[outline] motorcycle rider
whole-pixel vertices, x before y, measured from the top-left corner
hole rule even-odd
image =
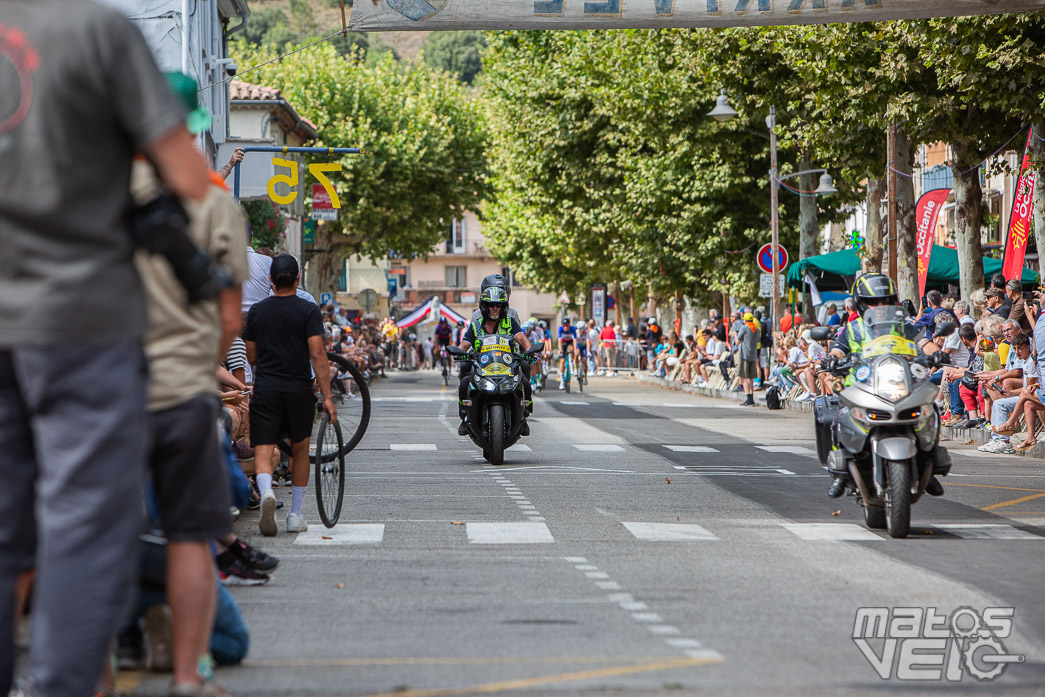
[[[466,351],[473,351],[479,348],[483,336],[495,334],[510,336],[513,342],[526,352],[532,345],[524,333],[517,319],[511,316],[508,304],[508,292],[502,287],[490,284],[480,292],[478,319],[473,319],[466,328],[459,348]],[[464,436],[468,434],[466,419],[468,414],[463,402],[467,399],[471,370],[470,365],[466,364],[462,369],[459,387],[459,414],[461,421],[458,430],[459,435]],[[524,378],[522,384],[524,391],[525,414],[532,413],[532,394],[530,384],[530,363],[523,361],[520,366]],[[526,436],[530,433],[528,423],[524,422],[520,431],[521,435]],[[499,274],[493,274],[503,279]]]
[[[494,287],[499,287],[504,290],[509,301],[511,293],[511,286],[507,279],[501,274],[495,273],[486,276],[482,281],[480,287],[480,297],[487,288]],[[517,312],[514,308],[508,307],[508,314],[517,324],[521,326],[522,322]],[[481,311],[477,309],[472,314],[471,323],[481,319]]]
[[[883,306],[896,306],[900,305],[896,285],[888,276],[878,273],[869,273],[861,276],[856,280],[851,290],[851,294],[856,302],[857,318],[847,323],[845,329],[832,341],[830,354],[834,359],[844,360],[852,354],[861,355],[864,343],[870,336],[865,326],[863,317],[868,308]],[[932,340],[920,336],[916,341],[919,350],[929,356],[941,349]],[[836,498],[845,492],[846,481],[845,477],[836,477],[827,491],[832,498]],[[942,485],[934,475],[926,486],[926,493],[938,497],[944,493]],[[913,318],[907,317],[906,322],[913,328]]]

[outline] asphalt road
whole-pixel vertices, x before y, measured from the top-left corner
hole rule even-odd
[[[913,537],[901,541],[865,529],[855,500],[827,498],[828,479],[815,459],[810,417],[669,392],[625,377],[593,379],[584,395],[548,389],[538,400],[530,437],[507,452],[503,467],[488,466],[472,443],[456,436],[455,394],[433,373],[395,375],[375,384],[371,428],[350,459],[345,512],[338,527],[328,532],[318,521],[311,492],[307,502],[308,534],[281,534],[272,540],[257,535],[256,514],[244,513],[238,525],[242,536],[283,559],[270,585],[234,590],[252,633],[252,651],[243,666],[219,671],[219,680],[236,695],[395,695],[409,697],[452,695],[742,695],[1045,694],[1045,461],[983,454],[954,442],[954,475],[944,480],[947,496],[915,505]],[[881,679],[853,639],[856,612],[863,607],[935,609],[945,617],[958,608],[1014,607],[1012,634],[997,638],[1008,654],[1024,656],[991,682],[980,682],[958,661],[946,664],[958,681]],[[866,644],[879,656],[895,647],[899,663],[916,645],[873,639]],[[936,649],[953,641],[923,646],[922,669],[951,660]],[[142,695],[161,694],[167,679],[147,675],[137,690]],[[276,491],[289,504],[289,488]]]

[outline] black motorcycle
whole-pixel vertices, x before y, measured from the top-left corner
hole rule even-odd
[[[467,427],[470,438],[482,450],[484,458],[493,465],[504,464],[504,450],[518,442],[525,419],[522,361],[530,361],[543,350],[543,346],[533,347],[527,352],[520,354],[513,351],[511,338],[505,335],[488,335],[480,337],[480,345],[477,351],[465,351],[456,347],[448,347],[448,351],[455,361],[470,364],[471,370],[467,398],[463,404],[467,412]]]

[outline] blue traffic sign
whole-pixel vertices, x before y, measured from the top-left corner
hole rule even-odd
[[[327,305],[331,303],[333,299],[332,293],[328,292],[323,292],[320,296],[320,305]]]
[[[772,273],[772,261],[771,244],[765,244],[759,250],[756,256],[756,261],[761,270],[766,273]],[[784,270],[788,264],[789,260],[788,253],[782,245],[777,244],[778,258],[778,263],[777,268],[778,272]]]

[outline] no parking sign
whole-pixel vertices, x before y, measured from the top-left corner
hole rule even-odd
[[[764,244],[758,251],[756,257],[756,261],[760,269],[766,273],[772,273],[772,261],[771,244]],[[783,271],[789,263],[789,256],[787,250],[781,245],[777,244],[778,257],[777,268],[778,272]]]

